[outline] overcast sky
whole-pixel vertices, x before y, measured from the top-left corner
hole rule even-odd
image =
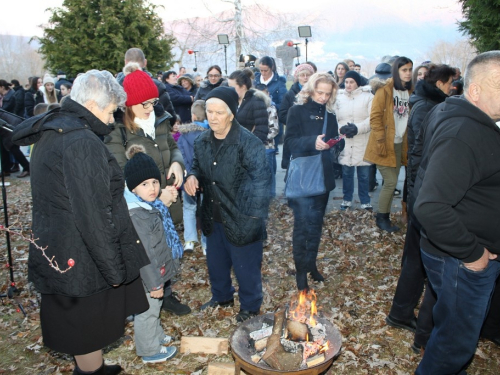
[[[312,25],[313,37],[309,39],[309,52],[310,60],[331,62],[351,56],[360,59],[373,60],[385,55],[394,54],[411,56],[415,59],[424,59],[426,51],[437,41],[441,39],[452,42],[462,37],[457,29],[456,22],[462,18],[461,7],[457,0],[312,0],[304,1],[282,0],[243,0],[244,6],[259,2],[278,11],[297,12],[318,20],[318,25]],[[42,29],[37,26],[47,23],[50,14],[46,8],[62,6],[63,0],[1,0],[2,23],[0,21],[0,34],[32,36],[42,36]],[[170,20],[198,16],[203,17],[227,9],[233,9],[232,5],[220,0],[184,0],[177,2],[170,0],[151,0],[153,4],[165,6],[157,12],[166,23]]]

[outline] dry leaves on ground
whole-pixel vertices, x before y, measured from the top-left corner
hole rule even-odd
[[[397,234],[386,234],[377,230],[371,213],[364,211],[343,212],[335,211],[326,215],[317,265],[326,278],[326,282],[315,285],[320,313],[338,327],[343,337],[342,351],[327,374],[412,374],[420,359],[410,348],[413,338],[411,332],[389,328],[384,320],[390,306],[400,270],[400,261],[404,240],[404,229]],[[3,299],[0,308],[0,373],[33,374],[52,374],[71,373],[74,365],[70,356],[50,351],[44,347],[40,329],[38,296],[27,280],[27,268],[28,244],[12,238],[14,277],[21,294],[13,299]],[[173,345],[179,346],[181,337],[187,335],[214,337],[229,337],[237,325],[234,317],[240,308],[237,299],[234,308],[218,308],[199,313],[198,308],[211,297],[205,258],[198,246],[194,252],[183,259],[181,276],[173,288],[193,310],[192,314],[180,317],[163,312],[162,321],[165,331],[176,339]],[[296,292],[295,272],[291,251],[293,216],[285,202],[277,200],[272,204],[268,227],[269,243],[265,248],[262,269],[264,296],[261,312],[272,312],[288,303]],[[127,323],[125,336],[105,350],[105,358],[124,367],[126,374],[206,374],[209,362],[231,362],[231,354],[220,356],[193,353],[179,354],[167,363],[145,366],[135,352],[132,323]],[[29,183],[15,181],[7,189],[9,220],[17,229],[29,233],[31,222]],[[500,348],[489,342],[481,340],[469,374],[497,374],[500,366]],[[1,278],[0,293],[5,293],[9,285],[9,270],[3,267],[0,272]],[[8,263],[5,238],[2,234],[0,256],[0,264]]]

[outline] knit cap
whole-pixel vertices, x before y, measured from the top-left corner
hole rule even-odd
[[[233,87],[224,86],[220,86],[210,91],[206,98],[206,101],[211,98],[217,98],[225,102],[231,111],[233,115],[236,115],[237,111],[239,98],[238,95]]]
[[[304,63],[297,66],[295,71],[294,74],[294,78],[297,80],[300,73],[305,72],[310,74],[310,75],[314,74],[314,71],[311,65]]]
[[[357,84],[358,87],[361,86],[361,79],[360,75],[356,71],[350,70],[345,74],[344,81],[345,83],[345,79],[350,78],[354,79]]]
[[[131,191],[144,181],[153,178],[161,182],[161,175],[158,167],[153,159],[145,153],[145,148],[141,145],[134,144],[130,146],[126,153],[127,158],[129,159],[124,168],[124,174],[127,187]]]
[[[123,70],[125,77],[123,83],[123,88],[127,95],[127,100],[125,104],[128,107],[139,104],[151,99],[158,98],[159,94],[156,86],[151,77],[140,68],[139,64],[132,62],[126,65]]]
[[[49,75],[45,75],[43,79],[43,85],[48,84],[46,83],[50,83],[54,84],[55,82],[54,78]]]

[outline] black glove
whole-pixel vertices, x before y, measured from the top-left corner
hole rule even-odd
[[[340,134],[344,134],[345,136],[347,133],[348,127],[349,126],[346,125],[342,126],[339,130]]]
[[[356,125],[352,123],[348,123],[346,127],[347,127],[346,134],[345,132],[347,138],[353,138],[358,133],[358,129]]]

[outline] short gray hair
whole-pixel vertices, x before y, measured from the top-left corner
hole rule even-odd
[[[229,107],[226,103],[226,102],[221,99],[215,97],[211,97],[213,98],[209,98],[205,103],[207,107],[208,105],[209,104],[213,102],[216,103],[223,103],[227,109],[228,115],[231,115],[232,113],[231,109]]]
[[[124,106],[126,99],[126,94],[122,87],[118,83],[111,73],[107,71],[90,70],[75,79],[70,96],[71,99],[84,106],[88,101],[94,101],[101,110],[103,110],[112,103],[120,107]]]
[[[467,90],[471,83],[474,83],[477,77],[477,74],[481,72],[487,72],[490,70],[485,68],[489,65],[495,65],[500,67],[500,51],[496,50],[482,53],[475,57],[468,65],[465,71],[464,78],[464,93],[467,93]]]
[[[126,51],[125,56],[125,58],[124,58],[126,62],[134,62],[139,63],[143,68],[145,61],[145,56],[142,50],[138,48],[130,48],[130,49]]]

